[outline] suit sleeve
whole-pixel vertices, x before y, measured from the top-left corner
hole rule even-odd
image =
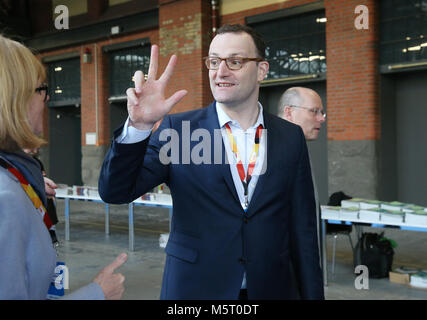
[[[141,142],[130,144],[122,144],[115,141],[123,128],[116,129],[112,143],[106,155],[102,166],[98,183],[99,194],[104,202],[116,204],[130,203],[156,186],[164,182],[168,183],[168,176],[169,166],[160,161],[160,154],[163,145],[166,143],[159,140],[159,136],[161,131],[170,127],[170,117],[166,116],[157,131],[149,137]]]
[[[291,253],[299,287],[300,294],[302,299],[324,299],[324,293],[322,277],[319,261],[319,251],[317,241],[316,210],[315,205],[314,191],[306,142],[300,129],[300,154],[298,163],[298,167],[293,188],[292,201],[292,224],[291,229],[292,234],[291,238],[292,248]]]

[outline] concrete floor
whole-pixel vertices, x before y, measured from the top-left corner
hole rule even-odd
[[[134,211],[135,221],[135,252],[128,252],[128,223],[127,206],[112,206],[110,210],[110,235],[105,235],[104,220],[104,206],[98,203],[78,201],[71,201],[70,210],[70,241],[65,241],[64,222],[64,200],[57,200],[57,206],[58,216],[60,221],[57,225],[57,233],[60,241],[59,254],[59,261],[65,261],[69,269],[69,280],[70,292],[90,282],[102,268],[113,261],[116,256],[122,252],[128,253],[128,262],[118,270],[126,276],[125,285],[126,289],[122,299],[135,300],[155,300],[159,299],[165,255],[164,249],[159,246],[160,234],[168,232],[169,224],[169,213],[168,209],[137,206]],[[337,243],[335,274],[331,275],[332,237],[327,238],[329,284],[325,289],[326,300],[416,300],[420,299],[427,300],[427,290],[412,288],[405,285],[392,283],[387,279],[369,279],[369,290],[356,290],[354,283],[355,278],[351,248],[347,236],[339,236]],[[406,231],[391,229],[381,229],[365,228],[364,231],[375,232],[385,231],[385,236],[396,241],[398,246],[395,250],[393,267],[406,266],[427,269],[427,233]],[[355,244],[356,237],[353,231],[352,238]]]

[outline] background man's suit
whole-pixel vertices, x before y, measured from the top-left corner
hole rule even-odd
[[[128,203],[162,183],[168,183],[173,200],[173,214],[162,284],[161,299],[237,299],[245,271],[249,299],[285,299],[294,297],[289,285],[290,279],[289,260],[292,259],[301,299],[324,299],[317,241],[313,187],[306,143],[302,131],[299,127],[268,113],[264,113],[264,121],[267,132],[267,171],[260,176],[247,211],[243,211],[234,186],[228,164],[214,164],[213,146],[211,164],[175,164],[163,165],[159,159],[159,151],[164,142],[159,141],[159,133],[166,128],[175,129],[182,140],[181,129],[182,121],[191,121],[191,133],[200,127],[209,130],[213,144],[214,130],[220,128],[214,102],[206,108],[188,112],[166,116],[159,128],[150,138],[138,143],[128,145],[114,142],[106,155],[99,180],[99,191],[103,200],[110,203]],[[191,148],[200,142],[191,141]],[[223,160],[226,152],[222,143]],[[121,133],[120,128],[116,133],[116,137]],[[180,160],[182,150],[180,141]]]

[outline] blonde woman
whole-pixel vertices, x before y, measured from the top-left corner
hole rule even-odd
[[[40,147],[44,142],[39,136],[43,129],[43,111],[45,104],[49,99],[47,86],[44,82],[46,76],[44,67],[26,47],[15,41],[6,38],[0,35],[0,258],[0,299],[46,299],[49,286],[53,276],[56,263],[56,254],[48,230],[52,223],[46,213],[46,196],[44,182],[39,165],[33,158],[21,151],[26,148],[31,149]],[[97,275],[92,283],[64,297],[71,299],[120,299],[124,290],[124,277],[120,274],[114,274],[114,270],[126,262],[127,254],[120,254],[112,264],[106,267]]]

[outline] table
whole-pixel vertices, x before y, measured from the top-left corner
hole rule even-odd
[[[410,224],[403,222],[387,222],[385,225],[385,222],[378,220],[366,220],[355,218],[349,218],[337,217],[336,215],[325,213],[325,210],[326,206],[321,206],[321,227],[322,259],[323,276],[324,280],[324,285],[327,286],[328,285],[327,274],[327,264],[326,241],[326,222],[331,223],[339,224],[344,221],[347,224],[355,224],[358,240],[361,238],[362,230],[362,226],[368,226],[378,228],[385,228],[390,227],[394,228],[398,227],[403,230],[416,231],[427,232],[427,225],[423,224]]]
[[[150,200],[143,200],[141,197],[128,204],[129,237],[129,251],[134,252],[134,206],[139,205],[151,207],[161,207],[169,209],[169,217],[171,222],[172,210],[172,197],[168,194],[150,194]],[[57,189],[56,198],[65,200],[65,240],[70,241],[70,200],[75,200],[95,202],[105,204],[105,234],[109,236],[109,218],[110,206],[102,200],[97,192],[92,192],[86,195],[70,194]]]

